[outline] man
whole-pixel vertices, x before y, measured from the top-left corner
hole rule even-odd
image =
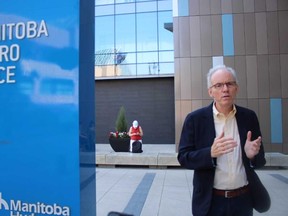
[[[188,114],[185,120],[182,131],[179,146],[178,160],[183,167],[194,170],[192,208],[193,216],[248,216],[253,215],[253,206],[254,201],[251,195],[251,186],[255,173],[254,169],[264,166],[266,162],[264,155],[264,151],[261,139],[261,134],[258,119],[254,111],[235,105],[234,101],[238,91],[238,83],[235,71],[231,68],[222,65],[211,69],[207,75],[208,92],[210,96],[214,100],[212,104]]]

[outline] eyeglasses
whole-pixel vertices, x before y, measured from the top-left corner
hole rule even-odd
[[[232,81],[228,82],[222,83],[217,83],[211,86],[210,88],[212,88],[212,87],[218,90],[223,89],[223,88],[225,84],[227,88],[231,88],[236,86],[237,85],[236,81]]]

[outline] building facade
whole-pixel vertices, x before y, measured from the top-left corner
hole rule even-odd
[[[175,59],[175,92],[176,146],[178,145],[182,125],[187,113],[211,103],[211,99],[207,93],[206,74],[211,67],[218,64],[223,64],[232,67],[236,70],[240,83],[240,91],[237,98],[237,104],[253,109],[258,115],[262,132],[264,147],[267,152],[279,152],[288,153],[288,58],[288,1],[284,0],[194,0],[180,0],[175,2],[173,11],[174,15],[173,27],[174,31]]]
[[[240,83],[240,91],[237,98],[237,104],[254,110],[258,115],[262,132],[264,145],[267,152],[279,152],[288,153],[288,49],[288,0],[192,0],[169,0],[96,0],[95,11],[96,32],[95,37],[95,72],[96,94],[96,143],[107,143],[106,135],[114,129],[114,123],[120,106],[125,105],[128,124],[137,118],[143,126],[145,136],[144,143],[168,143],[175,144],[176,152],[178,145],[183,122],[188,113],[213,102],[207,92],[206,75],[209,69],[218,64],[223,64],[232,67],[236,70]]]
[[[144,131],[143,143],[153,144],[154,143],[175,144],[175,122],[174,89],[174,54],[172,24],[173,20],[172,11],[172,0],[96,0],[95,5],[95,58],[96,114],[96,143],[108,143],[108,135],[110,131],[115,131],[115,123],[120,106],[124,106],[129,127],[134,119],[138,120]]]

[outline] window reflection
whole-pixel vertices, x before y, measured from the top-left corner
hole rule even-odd
[[[156,0],[136,0],[136,2],[140,2],[151,1],[158,1]]]
[[[137,47],[138,51],[156,51],[158,47],[157,44],[158,40],[157,35],[157,15],[156,11],[151,13],[143,13],[137,14]]]
[[[136,46],[135,41],[136,43],[135,28],[135,15],[133,14],[128,14],[124,15],[119,15],[115,16],[115,29],[116,33],[115,36],[116,44],[116,48],[122,51],[123,52],[132,52],[136,50]]]
[[[112,64],[111,65],[115,64],[114,58],[115,60],[115,54],[113,49],[107,49],[105,50],[100,50],[96,52],[95,59],[95,65],[108,65]]]
[[[137,63],[143,63],[156,62],[157,64],[158,60],[158,52],[138,52],[137,55]]]
[[[116,7],[116,14],[120,14],[131,13],[135,13],[135,4],[117,4]]]
[[[112,77],[123,76],[127,77],[132,76],[136,76],[136,64],[121,64],[119,65],[109,65],[99,66],[95,66],[95,77]]]
[[[146,12],[157,11],[157,4],[156,4],[157,2],[155,1],[153,2],[140,2],[136,4],[136,10],[138,13],[141,12]]]
[[[115,65],[112,65],[98,66],[96,64],[95,69],[95,77],[112,77],[116,76],[115,67]]]
[[[158,26],[159,36],[159,50],[173,50],[173,32],[169,31],[170,30],[165,29],[165,24],[168,23],[173,23],[172,16],[172,12],[170,11],[166,12],[159,12],[158,20],[159,24]]]
[[[129,52],[125,53],[125,61],[122,62],[122,64],[136,64],[136,53],[134,52]]]
[[[174,52],[172,51],[163,51],[159,52],[159,61],[162,62],[173,62],[174,60]]]
[[[167,10],[173,11],[172,10],[172,6],[173,8],[172,1],[173,0],[166,0],[162,1],[158,1],[158,11]]]
[[[95,5],[101,5],[110,4],[114,4],[114,0],[95,0]]]
[[[169,74],[174,74],[174,63],[159,63],[159,74],[163,74],[161,75],[166,74],[166,75]]]
[[[128,3],[135,2],[135,0],[115,0],[115,2],[116,4],[121,3]]]
[[[152,75],[158,75],[158,63],[154,63],[156,62],[152,63],[142,64],[137,64],[137,76]]]
[[[98,17],[95,21],[95,49],[96,53],[102,51],[100,50],[105,50],[114,49],[114,16],[106,16],[102,17]]]
[[[103,6],[95,7],[95,15],[98,16],[109,15],[113,15],[114,13],[114,5],[105,5]]]
[[[95,7],[95,75],[97,77],[138,76],[173,75],[174,71],[173,33],[172,0],[96,0]]]
[[[118,72],[117,76],[135,76],[136,74],[136,64],[124,64],[122,65],[118,65]]]

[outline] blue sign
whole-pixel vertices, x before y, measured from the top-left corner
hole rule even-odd
[[[0,216],[15,216],[66,215],[80,215],[80,192],[81,187],[79,151],[95,151],[94,144],[89,143],[85,146],[81,145],[79,139],[82,127],[87,131],[93,126],[94,118],[93,114],[81,123],[79,95],[81,95],[79,80],[81,74],[79,61],[80,51],[80,6],[78,0],[36,0],[12,0],[0,2],[0,115]],[[94,131],[83,132],[86,137],[93,137]]]

